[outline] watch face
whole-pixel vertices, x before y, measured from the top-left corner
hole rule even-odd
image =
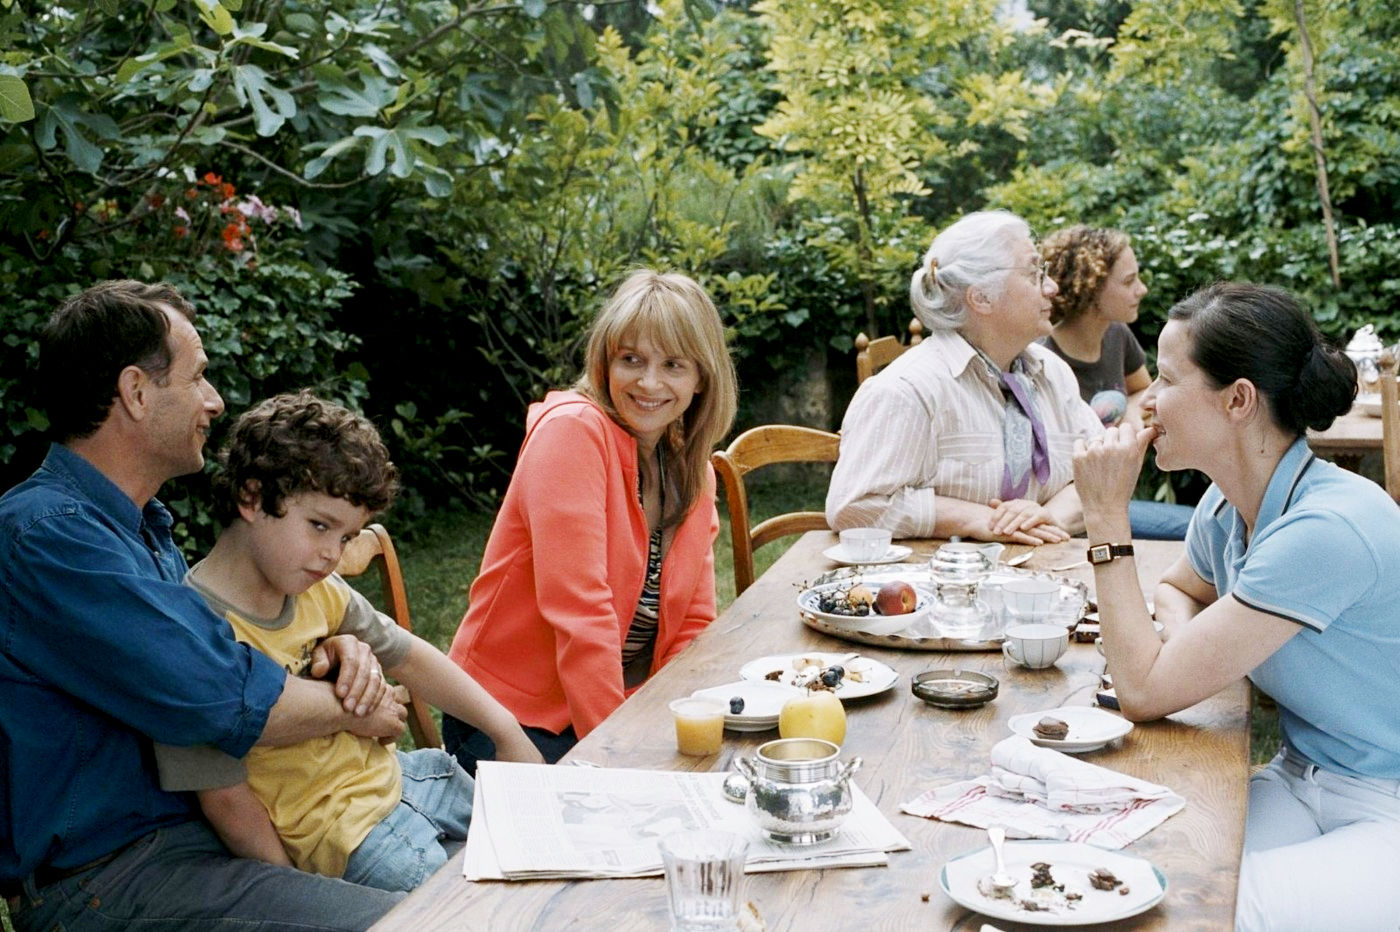
[[[1111,549],[1109,545],[1097,545],[1090,548],[1088,552],[1088,558],[1091,563],[1095,564],[1109,562],[1112,558],[1111,553]]]

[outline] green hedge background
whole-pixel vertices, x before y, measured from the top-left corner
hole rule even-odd
[[[24,477],[42,455],[46,420],[29,378],[38,326],[62,296],[104,277],[170,278],[192,296],[229,418],[268,393],[308,385],[363,409],[382,425],[408,483],[400,524],[450,503],[489,511],[506,485],[527,402],[572,378],[579,335],[613,283],[638,264],[686,270],[712,290],[730,326],[744,390],[740,425],[778,417],[834,427],[853,388],[851,344],[856,332],[902,332],[909,273],[936,230],[964,212],[996,205],[1023,213],[1041,234],[1075,221],[1119,226],[1131,234],[1150,289],[1138,331],[1150,348],[1168,305],[1199,285],[1222,277],[1271,281],[1303,293],[1332,337],[1375,322],[1388,342],[1400,334],[1396,303],[1400,24],[1381,0],[1035,0],[1015,19],[994,0],[826,0],[823,4],[516,0],[491,4],[365,0],[147,0],[143,3],[0,0],[0,283],[5,293],[0,351],[0,489]],[[213,535],[197,476],[167,489],[192,551]],[[1195,494],[1191,479],[1151,475],[1160,495]],[[1320,182],[1325,179],[1337,259],[1334,278]]]

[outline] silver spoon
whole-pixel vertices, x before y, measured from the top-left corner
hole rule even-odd
[[[1036,552],[1033,548],[1029,550],[1003,561],[1003,565],[1010,567],[1018,567],[1029,561]]]
[[[1002,847],[1005,837],[1005,830],[1003,826],[995,825],[988,828],[988,837],[993,850],[995,861],[995,870],[990,879],[992,885],[1001,895],[1009,895],[1016,885],[1016,881],[1005,869]]]
[[[1049,568],[1049,572],[1056,573],[1070,570],[1089,565],[1088,560],[1082,560],[1065,564]]]

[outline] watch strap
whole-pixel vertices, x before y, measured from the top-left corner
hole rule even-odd
[[[1135,552],[1132,544],[1121,544],[1105,543],[1090,546],[1087,551],[1088,562],[1093,565],[1099,565],[1109,563],[1121,557],[1133,556]]]

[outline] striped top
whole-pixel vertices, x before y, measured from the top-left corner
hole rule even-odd
[[[658,627],[660,598],[660,583],[662,560],[662,530],[658,528],[650,534],[645,581],[622,650],[622,663],[625,670],[635,665],[641,667],[639,681],[644,680],[649,670],[652,651]],[[625,677],[628,686],[635,685],[631,677]]]
[[[625,685],[631,687],[643,681],[648,674],[658,627],[659,617],[663,530],[658,527],[649,534],[646,572],[642,590],[623,644],[621,656]],[[662,449],[658,446],[657,454],[661,511],[664,515],[666,485]],[[637,495],[640,503],[644,500],[641,475],[639,470]]]
[[[860,386],[843,419],[840,452],[826,499],[826,516],[833,529],[872,525],[891,529],[896,537],[932,537],[936,520],[935,495],[983,503],[1000,496],[1004,460],[1003,427],[1006,400],[996,380],[979,361],[975,349],[957,332],[935,331]],[[1035,394],[1034,407],[1046,426],[1051,472],[1044,485],[1032,476],[1026,497],[1043,504],[1073,480],[1072,451],[1075,438],[1096,436],[1104,429],[1091,408],[1081,400],[1076,379],[1067,364],[1044,347],[1033,343],[1022,353]]]

